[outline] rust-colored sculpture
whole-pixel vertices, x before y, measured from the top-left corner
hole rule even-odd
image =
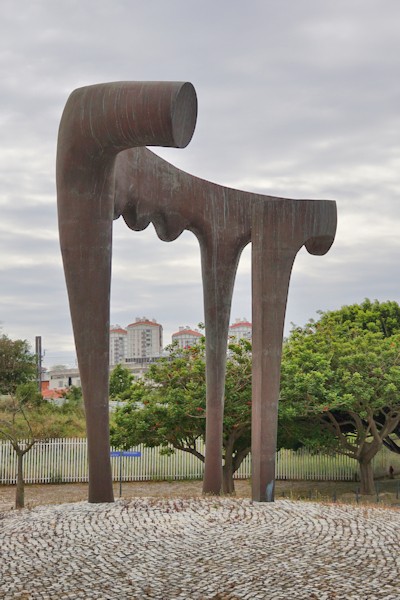
[[[89,502],[113,501],[109,452],[108,407],[109,294],[110,290],[112,220],[122,215],[130,229],[143,230],[151,221],[162,241],[173,241],[187,228],[197,236],[201,249],[206,335],[207,418],[206,429],[206,455],[203,492],[220,493],[222,481],[222,433],[225,368],[229,319],[235,274],[242,249],[252,241],[253,347],[253,420],[252,424],[253,500],[272,501],[274,496],[276,435],[282,337],[290,274],[296,254],[304,244],[311,254],[325,254],[333,242],[336,226],[336,204],[331,201],[294,200],[258,195],[222,187],[182,172],[143,147],[150,145],[184,147],[191,139],[195,126],[197,106],[194,88],[189,83],[119,82],[77,89],[68,99],[60,125],[57,162],[57,179],[60,237],[86,411],[89,455]]]

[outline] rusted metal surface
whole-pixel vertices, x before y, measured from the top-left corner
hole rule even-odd
[[[109,308],[110,292],[112,225],[114,206],[115,160],[119,152],[131,147],[149,145],[183,147],[190,141],[195,125],[197,113],[196,95],[192,84],[151,82],[141,83],[119,82],[76,89],[68,99],[60,124],[57,157],[57,187],[60,239],[86,412],[89,461],[89,502],[113,501],[109,452],[108,381],[109,354]]]
[[[160,239],[172,242],[186,229],[192,231],[199,240],[201,253],[206,335],[207,418],[206,431],[206,456],[203,492],[219,493],[222,485],[222,432],[226,354],[231,301],[238,262],[243,248],[252,241],[253,287],[253,500],[273,501],[275,451],[280,362],[284,319],[290,275],[295,255],[304,244],[312,254],[325,254],[333,242],[336,226],[336,205],[333,201],[285,199],[259,195],[223,187],[189,175],[153,154],[145,145],[184,146],[189,142],[195,126],[196,114],[195,92],[191,84],[155,83],[120,83],[93,86],[75,91],[68,100],[60,125],[57,173],[60,237],[87,416],[90,478],[89,502],[112,501],[111,473],[109,468],[108,399],[109,304],[112,219],[122,216],[130,229],[142,230],[152,222]]]

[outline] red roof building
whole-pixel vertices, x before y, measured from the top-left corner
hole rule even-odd
[[[119,325],[111,326],[110,333],[110,365],[114,366],[118,364],[124,364],[127,356],[127,330],[123,328]]]
[[[193,346],[197,344],[202,335],[198,330],[193,330],[189,328],[189,326],[184,327],[180,326],[178,332],[172,334],[172,342],[177,342],[180,348],[188,348]]]
[[[233,324],[229,328],[229,336],[235,338],[236,341],[239,341],[241,339],[248,339],[250,342],[252,338],[252,323],[248,322],[246,318],[241,319],[237,318]]]
[[[163,330],[162,325],[158,324],[155,319],[151,320],[145,317],[137,317],[134,323],[127,326],[127,360],[131,359],[155,357],[161,356],[163,348]]]

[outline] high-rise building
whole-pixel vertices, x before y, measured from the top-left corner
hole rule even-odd
[[[178,332],[172,334],[172,342],[177,342],[180,348],[187,348],[192,347],[197,344],[202,335],[198,330],[193,330],[188,326],[180,326]]]
[[[127,326],[127,355],[126,357],[128,361],[139,358],[157,357],[162,355],[163,345],[163,330],[162,325],[158,324],[155,319],[150,320],[146,317],[137,317],[134,323]]]
[[[116,326],[111,326],[110,333],[110,365],[114,366],[118,364],[124,364],[127,356],[127,331],[119,325],[114,325]]]
[[[234,338],[236,342],[242,339],[246,339],[250,341],[252,340],[252,324],[245,318],[237,318],[233,324],[229,326],[229,337]]]

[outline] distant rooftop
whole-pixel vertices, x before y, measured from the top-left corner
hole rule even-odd
[[[231,329],[241,327],[247,327],[251,328],[252,327],[252,323],[248,322],[248,321],[245,316],[242,318],[236,318],[235,322],[229,327]]]
[[[151,320],[144,316],[142,317],[136,317],[135,322],[132,323],[127,326],[127,328],[133,327],[141,325],[156,326],[160,326],[162,325],[158,324],[155,318],[151,319]]]
[[[179,327],[179,331],[171,335],[174,337],[184,335],[191,335],[195,337],[200,337],[203,335],[197,330],[193,330],[188,326],[184,327],[180,326],[182,327]]]

